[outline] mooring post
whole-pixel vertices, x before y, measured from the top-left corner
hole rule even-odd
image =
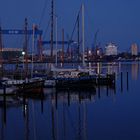
[[[98,97],[100,100],[101,95],[100,97],[100,85],[98,83]]]
[[[129,76],[127,71],[127,91],[129,88]]]
[[[3,104],[4,110],[4,115],[3,113],[4,117],[4,122],[6,125],[6,85],[4,83],[3,88],[3,100],[4,100]]]
[[[6,87],[4,83],[3,88],[3,95],[6,95]]]
[[[79,100],[79,104],[81,104],[81,98],[80,91],[78,92]]]
[[[57,97],[58,94],[56,90],[55,95],[55,107],[57,111],[58,101],[58,95]]]
[[[121,91],[123,91],[123,73],[121,71]]]
[[[116,73],[114,71],[114,78],[113,76],[114,80],[114,94],[116,94]]]
[[[108,74],[106,75],[107,79],[107,86],[106,84],[107,90],[107,97],[108,95],[108,87],[109,89],[108,84],[109,79],[107,78],[109,78]]]
[[[42,90],[41,97],[41,111],[42,115],[44,111],[44,103],[43,105],[44,94]]]
[[[68,106],[70,106],[70,94],[68,89]]]

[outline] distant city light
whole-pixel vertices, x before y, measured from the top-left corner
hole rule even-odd
[[[91,50],[89,50],[88,53],[90,56],[92,54]]]

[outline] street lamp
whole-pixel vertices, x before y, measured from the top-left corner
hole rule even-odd
[[[24,59],[25,53],[26,52],[22,51],[23,61],[22,59],[23,63],[23,70],[24,68]]]

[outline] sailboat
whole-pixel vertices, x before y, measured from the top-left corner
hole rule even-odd
[[[35,93],[33,92],[37,93],[40,93],[42,90],[44,84],[44,80],[42,78],[38,77],[33,77],[34,68],[33,57],[34,50],[35,46],[35,31],[36,25],[33,24],[33,28],[32,41],[32,54],[31,69],[31,78],[28,78],[26,77],[22,84],[18,84],[16,85],[19,89],[18,88],[18,92],[27,93]]]
[[[8,78],[4,78],[3,75],[4,70],[3,65],[3,57],[2,52],[3,48],[2,37],[1,29],[2,31],[1,24],[0,27],[0,95],[2,95],[7,94],[5,95],[10,94],[14,94],[14,93],[16,89],[16,87],[14,86],[9,86],[4,84],[4,83],[7,79]]]
[[[33,51],[35,43],[34,44],[35,40],[35,28],[34,26],[36,25],[33,25],[33,32],[32,37],[33,35],[32,50],[32,55],[31,70],[31,75],[29,79],[29,75],[26,73],[28,72],[26,72],[25,77],[24,79],[9,79],[9,78],[2,83],[6,86],[15,86],[17,88],[16,91],[18,93],[37,93],[43,90],[40,89],[43,87],[44,81],[42,78],[38,77],[33,77],[33,67],[34,69],[33,64]],[[28,62],[27,60],[26,63],[26,67],[27,69]],[[26,71],[27,71],[28,70],[24,70]]]
[[[4,83],[0,81],[0,95],[14,95],[16,93],[17,87],[12,85],[10,86],[5,85]]]
[[[53,76],[49,79],[45,80],[46,85],[50,82],[51,84],[57,88],[75,88],[84,87],[82,88],[89,87],[94,87],[94,83],[93,85],[95,79],[94,79],[90,76],[88,76],[87,72],[82,72],[80,71],[76,68],[71,68],[65,69],[67,68],[62,68],[54,67],[52,64],[51,69],[52,74],[53,72]],[[82,48],[83,58],[83,65],[85,65],[84,58],[85,60],[84,55],[84,51],[85,53],[84,49],[85,45],[84,38],[84,5],[82,5],[82,41],[83,39],[82,43],[82,46],[83,50]],[[57,30],[56,31],[56,53],[57,51]],[[56,67],[57,65],[57,52],[56,54]],[[57,29],[57,27],[55,28]],[[57,23],[56,24],[57,26]]]

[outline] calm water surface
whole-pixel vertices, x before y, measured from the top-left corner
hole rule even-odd
[[[3,140],[139,140],[140,138],[140,65],[138,61],[134,63],[124,63],[120,64],[114,68],[117,74],[116,89],[104,87],[96,88],[96,91],[91,91],[87,90],[83,91],[55,91],[55,89],[44,89],[44,94],[39,97],[35,97],[15,99],[14,104],[11,102],[12,98],[8,97],[6,99],[8,103],[6,107],[2,104],[3,98],[4,97],[0,97],[0,139]],[[121,89],[121,81],[120,72],[123,72],[123,86]],[[127,80],[126,75],[127,71],[129,74],[129,87],[127,87]]]

